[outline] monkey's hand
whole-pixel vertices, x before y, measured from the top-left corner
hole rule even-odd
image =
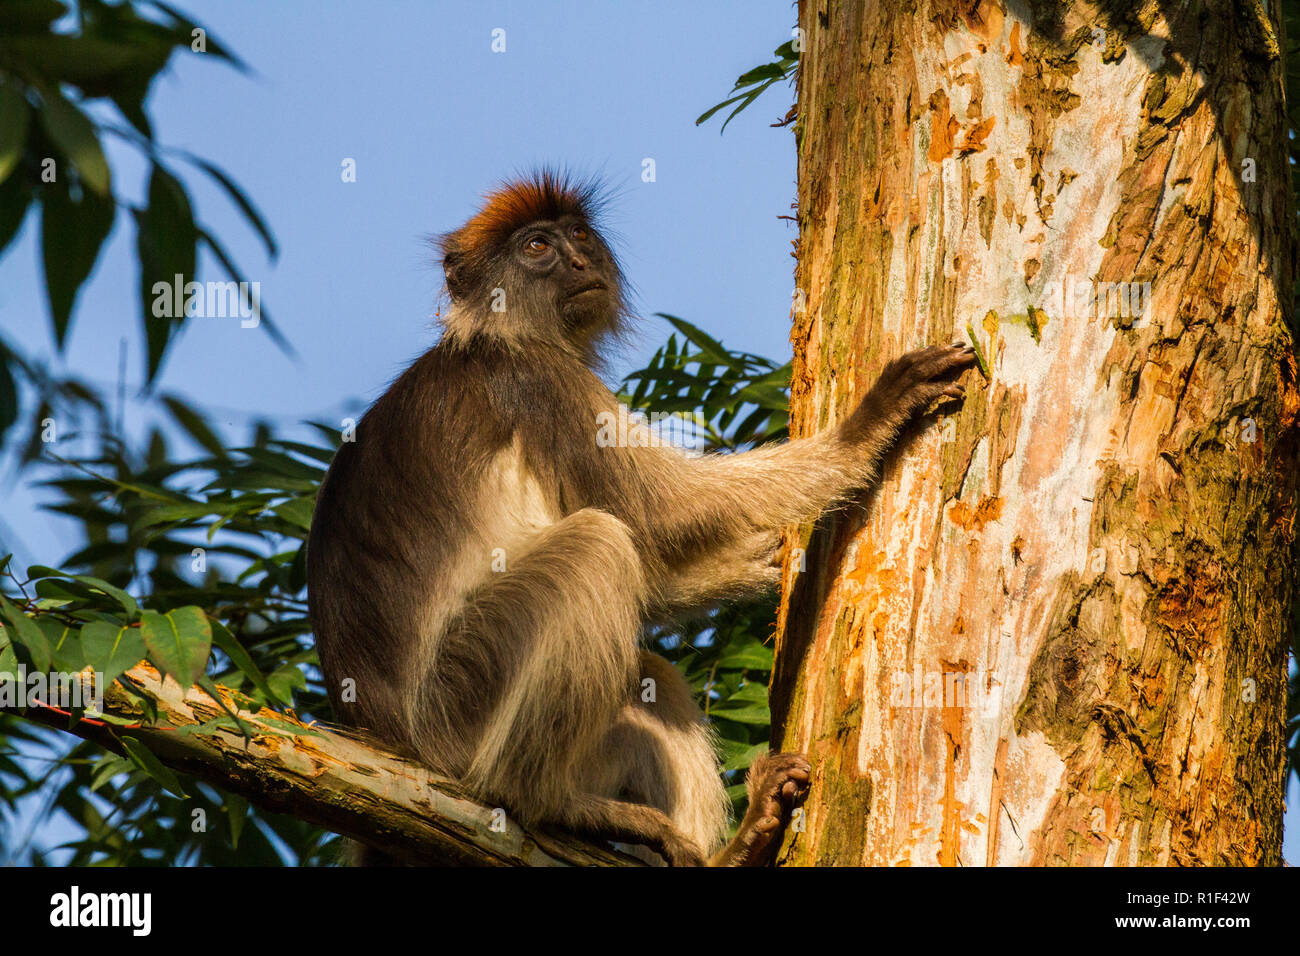
[[[779,837],[792,812],[806,798],[812,767],[802,754],[770,753],[759,757],[750,768],[747,778],[749,806],[735,838],[710,861],[710,866],[763,866],[770,860],[777,847]]]
[[[880,377],[853,413],[841,426],[840,438],[856,446],[866,445],[873,456],[878,455],[903,425],[938,399],[964,397],[964,387],[955,381],[966,370],[977,364],[975,349],[958,343],[951,345],[937,345],[910,352],[886,365]]]

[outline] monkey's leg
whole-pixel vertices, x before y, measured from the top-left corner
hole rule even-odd
[[[766,754],[755,761],[748,776],[750,806],[731,844],[719,849],[725,833],[729,807],[712,739],[687,682],[672,664],[655,654],[641,653],[642,693],[636,702],[627,706],[602,748],[605,756],[594,764],[603,774],[592,782],[596,792],[618,794],[633,802],[647,804],[665,812],[675,827],[712,855],[710,866],[762,866],[771,858],[783,825],[806,793],[810,770],[807,760],[798,754]]]
[[[656,808],[668,817],[674,827],[692,841],[706,855],[716,850],[725,836],[729,805],[720,775],[713,737],[682,674],[666,659],[645,651],[641,653],[641,686],[637,698],[626,705],[601,746],[599,757],[590,764],[585,790]]]
[[[493,648],[494,657],[506,662],[510,678],[499,691],[484,686],[481,694],[495,697],[464,780],[477,794],[499,800],[525,823],[562,825],[600,838],[649,845],[677,866],[703,863],[701,851],[661,811],[592,792],[588,783],[602,757],[600,745],[637,689],[640,624],[644,612],[645,584],[640,561],[626,525],[606,512],[586,508],[542,531],[523,554],[509,559],[509,569],[495,576],[471,599],[454,632],[445,636],[444,660],[466,654],[469,648]]]
[[[688,837],[676,828],[663,812],[647,805],[588,794],[579,794],[573,798],[567,808],[564,823],[566,827],[593,837],[619,843],[644,845],[654,850],[672,866],[704,866],[706,861],[699,847]]]
[[[576,791],[575,776],[634,692],[638,671],[638,641],[645,587],[640,563],[625,525],[606,512],[586,508],[539,532],[522,555],[507,555],[508,570],[493,575],[472,597],[453,631],[445,636],[438,655],[448,661],[476,649],[500,662],[502,684],[465,690],[482,695],[490,711],[480,719],[481,729],[464,779],[474,790],[500,800],[526,822],[561,819]]]

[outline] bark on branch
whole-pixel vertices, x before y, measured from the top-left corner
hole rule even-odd
[[[409,863],[478,866],[638,865],[635,859],[569,835],[526,830],[509,819],[500,833],[490,827],[493,809],[475,800],[453,781],[436,776],[418,764],[374,747],[362,740],[264,708],[254,712],[240,705],[240,696],[218,685],[226,708],[198,687],[184,688],[143,661],[124,675],[136,688],[139,700],[115,683],[104,692],[104,715],[139,724],[128,728],[103,721],[72,721],[61,711],[35,706],[24,715],[31,720],[91,740],[121,754],[123,733],[137,738],[167,766],[237,795],[268,811],[286,813],[379,848]],[[227,715],[227,707],[252,729],[251,738],[224,727],[185,730]],[[156,720],[147,714],[141,699],[156,708]]]

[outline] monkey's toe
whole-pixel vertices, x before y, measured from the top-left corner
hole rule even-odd
[[[765,812],[775,814],[783,818],[806,797],[811,777],[811,765],[802,754],[765,754],[750,769],[750,796],[752,806],[762,806]]]

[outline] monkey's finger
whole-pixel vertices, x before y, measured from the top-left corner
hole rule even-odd
[[[942,352],[932,358],[922,367],[918,368],[918,373],[931,380],[958,374],[977,364],[976,352],[972,348],[966,347],[956,348],[942,347]]]
[[[927,367],[940,357],[947,347],[939,345],[933,345],[908,352],[888,363],[880,376],[881,381],[891,380],[904,376],[912,376],[919,370]]]
[[[942,393],[944,396],[954,398],[964,398],[965,394],[965,387],[960,384],[954,383],[945,387]]]

